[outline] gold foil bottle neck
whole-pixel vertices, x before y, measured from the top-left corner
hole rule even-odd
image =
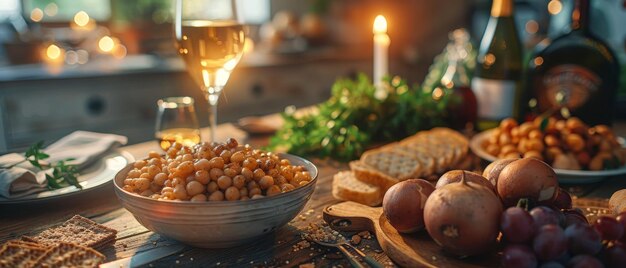
[[[513,12],[513,8],[514,2],[513,0],[493,0],[493,2],[491,12],[491,16],[494,17],[507,17],[512,16]]]

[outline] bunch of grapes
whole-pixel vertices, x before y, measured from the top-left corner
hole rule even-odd
[[[621,213],[618,217],[600,216],[594,223],[589,223],[581,210],[572,208],[571,198],[568,193],[561,189],[556,201],[548,206],[538,206],[528,211],[521,207],[511,207],[504,211],[501,220],[502,239],[504,246],[502,260],[504,267],[539,267],[546,268],[569,267],[626,267],[626,212]]]

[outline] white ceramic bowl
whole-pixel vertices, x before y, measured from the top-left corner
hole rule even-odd
[[[205,248],[226,248],[242,244],[280,228],[294,218],[303,208],[313,193],[318,174],[316,166],[309,161],[299,157],[287,154],[280,154],[280,158],[286,158],[294,165],[302,165],[311,175],[312,181],[306,185],[289,192],[270,197],[252,200],[238,201],[206,202],[170,201],[156,200],[127,192],[121,188],[128,172],[132,169],[132,164],[128,165],[117,174],[114,181],[116,194],[126,209],[135,217],[137,221],[151,231],[193,246]]]

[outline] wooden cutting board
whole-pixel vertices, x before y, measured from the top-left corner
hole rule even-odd
[[[423,230],[413,234],[401,234],[396,231],[382,214],[382,207],[372,207],[349,201],[325,207],[324,212],[324,219],[334,229],[342,231],[360,231],[367,230],[375,233],[379,243],[382,248],[389,257],[399,265],[403,267],[495,267],[500,266],[500,261],[495,251],[487,254],[460,259],[443,251],[430,237],[427,232]]]
[[[367,230],[376,234],[378,242],[387,255],[400,266],[407,267],[500,267],[500,256],[496,250],[480,255],[461,259],[445,252],[433,241],[425,230],[412,234],[401,234],[396,231],[382,214],[382,207],[371,207],[348,201],[329,206],[324,209],[324,219],[334,229],[342,231],[362,231]],[[599,201],[583,199],[574,199],[574,205],[583,209],[590,221],[595,220],[595,215],[604,213],[599,211],[606,207],[606,200]]]

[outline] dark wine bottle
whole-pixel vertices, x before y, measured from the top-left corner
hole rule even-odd
[[[613,116],[619,77],[619,64],[614,54],[604,41],[600,39],[591,32],[589,24],[590,16],[590,0],[576,0],[572,15],[571,31],[555,39],[546,46],[538,46],[533,54],[529,63],[529,90],[532,96],[530,104],[535,106],[536,113],[542,113],[560,115],[564,117],[576,116],[582,119],[586,124],[611,124]]]
[[[481,42],[477,59],[477,63],[472,81],[472,87],[478,103],[478,129],[483,130],[496,127],[502,119],[509,117],[521,118],[520,110],[523,96],[521,83],[522,67],[522,52],[513,12],[513,0],[493,0],[491,15]]]

